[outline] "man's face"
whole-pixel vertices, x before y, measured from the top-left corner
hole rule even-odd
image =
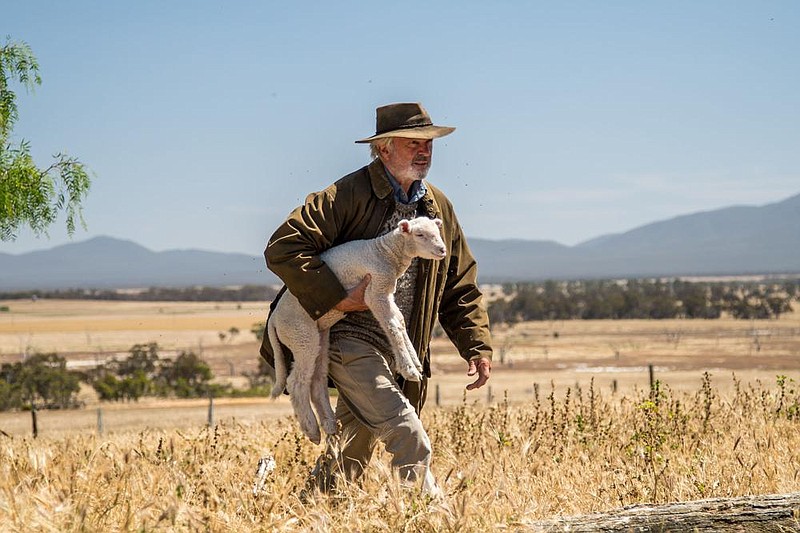
[[[394,177],[400,181],[420,180],[425,178],[431,165],[433,140],[427,139],[410,139],[397,137],[392,139],[390,147],[381,150],[381,158],[385,166]]]

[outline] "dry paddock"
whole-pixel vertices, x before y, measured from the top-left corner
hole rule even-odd
[[[649,387],[650,366],[656,379],[676,391],[697,391],[705,371],[711,375],[712,382],[721,392],[733,391],[736,382],[774,384],[778,375],[785,375],[800,382],[800,313],[793,313],[772,321],[708,320],[545,321],[494,328],[495,362],[489,386],[465,394],[466,366],[445,338],[435,339],[432,345],[433,376],[429,386],[428,405],[479,404],[495,404],[503,399],[523,403],[532,400],[537,389],[543,398],[553,390],[559,395],[592,387],[601,394],[628,394]],[[10,311],[0,313],[0,363],[19,361],[25,353],[57,351],[75,368],[116,356],[123,358],[133,344],[157,342],[164,357],[185,349],[201,354],[219,379],[243,382],[242,373],[256,370],[258,362],[258,345],[249,328],[262,321],[269,303],[193,302],[128,302],[41,300],[0,301]],[[87,407],[79,411],[38,413],[39,434],[97,430],[97,409],[102,407],[103,427],[108,432],[130,429],[203,426],[208,421],[208,400],[169,401],[145,400],[131,404],[99,404],[91,391],[86,389],[80,394]],[[267,420],[288,416],[290,409],[284,399],[215,399],[214,420]],[[31,432],[31,413],[1,413],[0,429],[12,435]],[[230,328],[240,331],[231,337]]]

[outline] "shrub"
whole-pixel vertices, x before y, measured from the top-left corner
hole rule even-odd
[[[36,354],[21,362],[10,364],[3,364],[0,368],[0,409],[30,408],[34,406],[38,408],[59,409],[78,407],[77,394],[80,387],[80,379],[78,373],[67,370],[65,359],[55,353]]]

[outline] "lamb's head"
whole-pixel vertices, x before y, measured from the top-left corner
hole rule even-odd
[[[447,249],[442,239],[440,229],[443,222],[439,219],[430,219],[426,217],[418,217],[411,220],[401,220],[398,225],[398,230],[403,236],[406,241],[406,251],[411,255],[427,259],[440,260],[446,256]]]

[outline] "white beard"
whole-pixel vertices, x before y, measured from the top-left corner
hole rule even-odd
[[[411,163],[405,168],[393,173],[396,179],[404,181],[409,180],[420,180],[425,179],[430,168],[430,161],[424,168],[418,168]]]

